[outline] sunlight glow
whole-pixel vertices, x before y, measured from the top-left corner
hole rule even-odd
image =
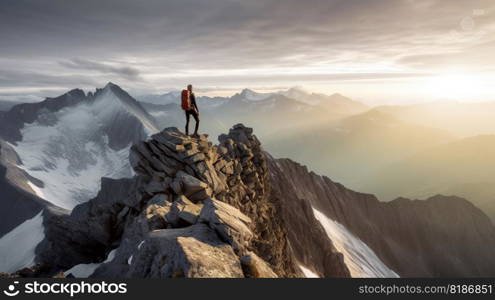
[[[464,74],[457,74],[453,73],[453,74],[438,75],[427,79],[426,84],[427,93],[436,98],[445,99],[461,99],[466,100],[470,98],[478,97],[488,92],[488,88],[485,84],[486,78],[480,75]]]

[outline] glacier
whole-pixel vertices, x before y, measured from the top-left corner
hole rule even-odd
[[[38,196],[62,208],[71,209],[78,204],[96,196],[99,189],[99,184],[102,177],[120,178],[132,176],[132,171],[127,161],[130,146],[118,151],[112,150],[108,145],[108,139],[103,138],[101,143],[84,139],[85,135],[92,129],[84,128],[70,127],[64,119],[55,126],[43,126],[37,122],[27,125],[23,130],[23,140],[16,145],[12,145],[21,158],[23,164],[19,166],[32,176],[42,181],[44,186],[36,186],[33,182],[28,183]]]
[[[112,91],[111,87],[106,87],[94,101],[87,101],[71,107],[67,107],[56,112],[42,111],[34,123],[26,124],[21,131],[23,137],[21,141],[11,145],[17,153],[21,159],[22,163],[19,167],[25,170],[28,174],[42,182],[41,187],[33,183],[28,183],[38,196],[60,207],[71,210],[78,204],[95,197],[99,189],[101,178],[106,177],[117,179],[132,176],[133,172],[128,161],[128,156],[131,143],[118,150],[111,147],[108,134],[104,131],[111,126],[126,126],[125,122],[128,117],[137,118],[143,126],[144,135],[148,136],[157,132],[156,127],[142,116],[140,112],[132,107],[133,104],[121,99]]]

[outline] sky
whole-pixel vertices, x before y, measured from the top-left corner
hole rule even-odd
[[[91,0],[79,1],[49,0],[43,1],[1,0],[0,8],[0,100],[38,101],[44,97],[56,96],[72,88],[95,89],[111,81],[121,86],[133,95],[158,94],[182,88],[191,82],[199,93],[207,95],[230,95],[246,87],[263,92],[301,86],[310,91],[331,94],[337,92],[369,104],[397,104],[439,101],[459,101],[466,102],[495,101],[495,89],[491,83],[495,77],[495,0],[268,0]]]

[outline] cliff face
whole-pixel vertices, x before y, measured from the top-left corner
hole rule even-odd
[[[238,124],[228,134],[219,136],[219,146],[208,142],[207,137],[191,138],[184,135],[175,128],[169,128],[147,140],[131,147],[130,162],[137,175],[133,178],[117,180],[103,179],[101,191],[96,198],[75,208],[70,215],[67,211],[51,209],[45,211],[46,238],[37,249],[37,261],[43,266],[49,265],[52,273],[71,268],[74,273],[82,264],[101,263],[92,276],[100,277],[303,277],[298,264],[302,263],[315,269],[320,275],[348,277],[349,273],[340,254],[336,252],[307,207],[306,214],[299,216],[294,209],[298,210],[300,202],[282,209],[287,201],[270,176],[266,156],[251,129]],[[304,244],[297,238],[298,234],[290,231],[300,232],[310,226],[314,237],[307,239]],[[315,249],[315,253],[320,252],[315,261],[305,255],[303,248]],[[297,225],[287,218],[294,215]]]
[[[367,244],[386,265],[403,277],[470,277],[495,275],[495,259],[493,259],[492,250],[495,246],[495,228],[486,215],[468,201],[457,197],[435,196],[423,201],[417,200],[399,199],[389,202],[380,202],[372,195],[354,192],[337,183],[332,182],[329,178],[308,171],[306,167],[287,159],[276,160],[276,166],[287,179],[283,189],[292,188],[295,197],[305,200],[316,209],[343,225]]]
[[[304,197],[299,197],[298,190],[300,186],[295,185],[291,182],[291,178],[286,175],[284,169],[279,165],[275,159],[268,154],[266,154],[268,164],[270,172],[271,192],[270,196],[273,202],[277,204],[277,208],[285,225],[294,254],[299,263],[312,271],[320,277],[350,277],[349,271],[344,262],[343,255],[336,250],[332,242],[328,237],[319,221],[315,218],[311,202],[307,201]]]

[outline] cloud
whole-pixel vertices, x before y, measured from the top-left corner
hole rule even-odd
[[[60,62],[61,65],[70,68],[82,70],[96,71],[105,74],[113,74],[121,76],[127,79],[134,80],[141,80],[139,72],[136,68],[125,66],[114,66],[107,64],[89,60],[81,58],[74,58],[68,61],[64,61]]]
[[[262,81],[264,86],[275,85],[296,85],[313,80],[318,82],[355,81],[357,85],[365,75],[374,80],[379,76],[384,80],[412,74],[429,74],[452,64],[471,69],[483,65],[483,61],[474,57],[494,58],[490,40],[495,32],[495,3],[491,0],[461,0],[455,1],[433,0],[376,0],[372,1],[352,0],[247,0],[143,0],[70,1],[54,0],[42,2],[34,0],[0,1],[0,41],[1,63],[5,69],[33,70],[16,79],[28,86],[34,86],[32,75],[43,69],[42,77],[50,81],[66,75],[86,81],[123,81],[131,89],[152,91],[162,86],[176,86],[195,79],[196,86],[219,87],[234,81],[240,86]],[[466,17],[472,18],[474,22],[472,29],[464,30],[462,24]],[[473,10],[484,10],[484,15],[473,15]],[[0,85],[20,84],[7,80]],[[74,84],[61,78],[61,85]],[[319,69],[316,76],[307,69]],[[4,60],[12,61],[7,69]]]
[[[85,86],[91,86],[99,82],[98,80],[84,75],[69,75],[65,74],[61,75],[57,74],[51,74],[49,71],[45,73],[39,72],[33,72],[20,70],[4,69],[0,69],[0,88],[4,88],[27,87],[31,86],[43,88],[53,87],[74,86],[72,87]]]

